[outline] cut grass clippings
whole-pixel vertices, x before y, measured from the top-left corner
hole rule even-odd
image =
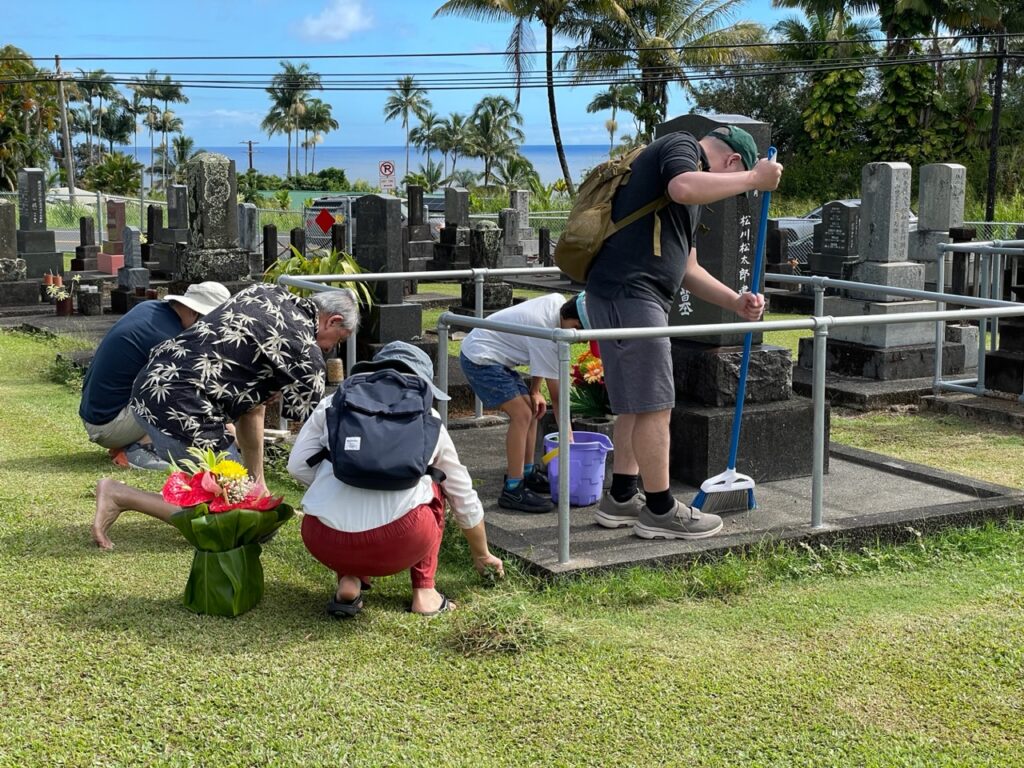
[[[67,340],[0,332],[0,663],[0,766],[102,765],[759,766],[1021,766],[1024,737],[1024,524],[954,529],[898,545],[786,547],[766,544],[754,551],[672,569],[636,568],[554,582],[539,581],[508,560],[508,578],[491,587],[471,570],[465,543],[450,524],[440,554],[438,585],[458,603],[458,611],[427,620],[406,613],[411,591],[405,575],[376,580],[362,615],[348,622],[328,621],[323,612],[333,577],[304,550],[296,525],[288,525],[263,551],[268,588],[262,604],[236,620],[192,615],[180,603],[192,552],[171,527],[129,512],[113,527],[114,552],[99,552],[88,541],[95,481],[107,474],[156,490],[162,477],[112,468],[104,451],[87,443],[77,418],[78,393],[45,377],[54,354]],[[950,440],[944,426],[922,418],[917,442]],[[267,481],[295,504],[301,493],[272,471]],[[994,472],[1007,458],[1003,449],[982,454]]]

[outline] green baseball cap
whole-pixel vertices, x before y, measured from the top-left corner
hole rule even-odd
[[[724,142],[734,151],[740,155],[746,169],[750,171],[757,162],[758,154],[754,139],[748,132],[736,126],[729,125],[716,128],[705,135],[714,137]]]

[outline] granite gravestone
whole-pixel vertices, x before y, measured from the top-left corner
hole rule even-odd
[[[402,272],[402,244],[401,203],[395,196],[367,195],[357,199],[353,207],[353,216],[359,222],[353,247],[355,260],[365,271],[373,273]],[[403,281],[399,278],[374,282],[374,305],[369,309],[365,330],[358,334],[360,356],[370,356],[381,345],[394,340],[412,341],[422,335],[422,309],[418,304],[403,304]]]
[[[150,285],[150,270],[143,266],[141,246],[141,230],[132,226],[128,226],[123,229],[121,238],[124,252],[124,266],[117,271],[118,287],[111,292],[111,307],[114,314],[124,314],[136,303],[135,299],[145,299],[145,291]]]
[[[141,247],[143,263],[150,268],[151,263],[156,262],[154,251],[154,246],[161,241],[163,226],[163,207],[151,204],[146,207],[146,224],[145,241]],[[158,266],[157,263],[151,266]]]
[[[924,265],[907,261],[910,199],[911,167],[905,163],[869,163],[862,170],[861,203],[858,247],[860,260],[849,268],[849,279],[881,287],[877,289],[849,289],[830,305],[829,313],[836,316],[873,316],[932,311],[936,305],[932,301],[912,299],[885,293],[884,288],[889,286],[922,290],[924,286]],[[826,358],[827,371],[835,375],[834,386],[839,387],[852,378],[891,381],[928,377],[934,373],[935,324],[930,322],[838,327],[830,330]],[[962,370],[964,355],[962,345],[947,344],[944,348],[943,366],[948,374]],[[801,339],[799,345],[800,379],[808,379],[813,363],[813,339]]]
[[[259,211],[254,203],[238,203],[239,246],[248,253],[250,274],[253,279],[259,279],[263,273],[263,256],[260,248],[259,231]]]
[[[672,340],[673,372],[677,401],[671,415],[670,470],[674,478],[695,486],[726,467],[742,351],[742,332],[690,340]],[[788,350],[761,344],[761,334],[754,334],[750,363],[738,465],[759,482],[806,476],[811,473],[813,408],[809,400],[793,396],[791,385],[792,366]],[[762,201],[760,193],[729,198],[703,207],[697,245],[699,263],[725,284],[739,291],[752,288],[757,222]],[[770,142],[770,125],[735,115],[687,115],[657,126],[656,137],[684,129],[699,138],[721,125],[736,125],[750,132],[763,156]],[[681,288],[668,320],[675,325],[736,322],[735,314],[692,298]],[[780,435],[785,435],[786,451],[778,451]]]
[[[425,271],[434,253],[434,243],[430,226],[424,214],[423,187],[410,184],[407,188],[408,200],[408,224],[405,230],[406,234],[403,243],[404,270],[409,271]],[[407,293],[416,294],[418,287],[418,280],[405,281]]]
[[[82,216],[79,221],[80,244],[75,249],[75,257],[71,262],[71,271],[98,271],[98,259],[100,248],[96,241],[95,220],[90,216]]]
[[[188,207],[188,197],[186,185],[172,184],[167,189],[167,226],[161,228],[157,239],[150,248],[150,255],[156,263],[155,269],[163,278],[172,278],[178,273],[178,266],[184,258],[189,240]]]
[[[939,244],[951,242],[951,231],[963,226],[966,185],[966,168],[961,165],[945,163],[923,165],[919,172],[919,212],[916,230],[909,233],[908,260],[925,264],[925,285],[928,290],[937,290],[936,284],[938,269]],[[952,289],[952,269],[945,269],[945,290]]]
[[[177,280],[191,283],[212,280],[225,283],[249,280],[250,272],[248,253],[239,247],[237,189],[234,161],[218,153],[206,152],[193,157],[185,166],[188,196],[189,243],[178,262],[175,276]],[[176,210],[174,225],[181,223]]]
[[[500,267],[504,258],[503,243],[503,233],[490,221],[478,221],[469,232],[470,267],[476,269],[494,269]],[[487,316],[501,309],[511,306],[513,293],[511,285],[497,277],[487,276],[483,282],[483,316]],[[451,311],[468,316],[475,316],[476,304],[476,283],[472,280],[464,280],[461,284],[461,304],[452,306]]]
[[[539,244],[538,239],[530,225],[530,192],[526,190],[510,190],[510,207],[516,210],[518,214],[519,230],[516,236],[519,248],[527,263],[537,262],[539,253]]]
[[[39,284],[37,280],[28,280],[26,261],[17,256],[16,239],[15,205],[0,198],[0,306],[21,306],[38,304],[40,300]]]
[[[18,257],[24,259],[27,278],[40,278],[47,273],[56,274],[63,272],[64,268],[63,254],[57,251],[54,232],[47,230],[46,215],[46,191],[44,170],[36,168],[26,168],[18,171],[19,224],[15,234],[16,249]]]
[[[498,226],[501,232],[501,261],[498,266],[505,268],[521,267],[526,266],[526,258],[519,243],[520,227],[519,211],[514,208],[506,208],[499,212]]]

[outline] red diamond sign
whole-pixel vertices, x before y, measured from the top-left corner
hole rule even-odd
[[[329,232],[332,226],[335,222],[335,219],[333,215],[325,209],[321,209],[320,213],[316,216],[315,221],[325,234]]]

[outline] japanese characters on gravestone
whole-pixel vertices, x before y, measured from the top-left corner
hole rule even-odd
[[[671,416],[670,464],[672,477],[696,486],[726,466],[742,350],[743,332],[672,341],[673,369],[677,401]],[[754,333],[747,388],[743,439],[740,443],[739,463],[761,481],[807,476],[811,473],[813,408],[809,400],[792,397],[792,366],[788,350],[761,344],[761,334]],[[756,228],[763,197],[753,192],[720,201],[702,208],[696,245],[701,266],[736,291],[751,289],[756,245]],[[770,126],[739,115],[683,115],[657,127],[656,138],[674,131],[687,131],[699,139],[721,125],[736,125],[750,132],[763,157],[770,142]],[[676,325],[736,322],[736,314],[692,297],[682,288],[670,313],[669,323]],[[775,448],[780,433],[786,435],[787,447],[784,457]]]
[[[56,274],[63,272],[63,254],[56,251],[55,233],[46,229],[46,192],[44,171],[37,168],[27,168],[18,171],[19,215],[19,222],[15,237],[17,253],[25,262],[27,278],[39,278],[48,273]]]
[[[210,280],[227,283],[249,279],[250,269],[248,253],[239,246],[237,192],[237,184],[234,161],[221,154],[209,152],[194,156],[185,166],[188,203],[189,244],[178,262],[175,278],[186,282],[200,282]],[[177,217],[173,225],[181,223]]]
[[[821,221],[814,227],[814,237],[815,247],[808,259],[808,267],[811,274],[842,279],[851,265],[858,261],[860,218],[860,204],[846,201],[830,201],[822,207]]]
[[[372,273],[402,272],[402,244],[401,203],[396,197],[377,195],[367,195],[357,199],[353,207],[353,215],[359,223],[353,248],[355,261],[365,270]],[[396,340],[410,341],[422,335],[422,308],[415,304],[403,304],[403,281],[399,278],[374,282],[375,303],[370,309],[365,333],[361,332],[358,337],[363,353],[373,350],[373,346]]]
[[[0,198],[0,306],[18,306],[38,304],[40,299],[39,284],[37,280],[28,280],[26,262],[17,255],[16,242],[15,205]]]

